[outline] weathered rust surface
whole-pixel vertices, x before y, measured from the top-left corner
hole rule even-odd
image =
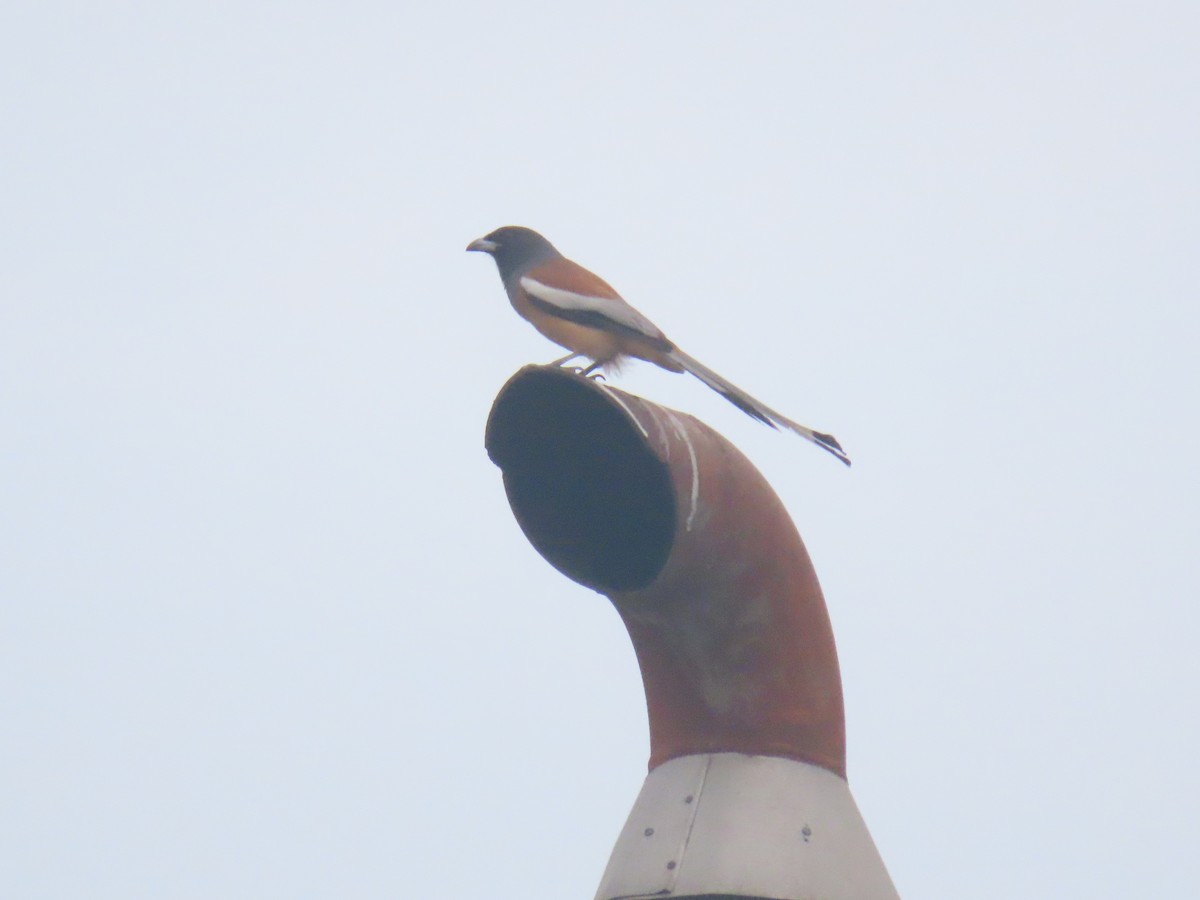
[[[732,444],[698,420],[556,368],[530,366],[517,373],[500,392],[489,420],[486,443],[490,457],[501,467],[514,513],[533,545],[564,574],[609,596],[628,629],[641,667],[650,720],[651,770],[670,759],[691,754],[733,752],[788,758],[819,765],[845,778],[845,731],[840,675],[829,617],[810,558],[785,508],[762,476]]]

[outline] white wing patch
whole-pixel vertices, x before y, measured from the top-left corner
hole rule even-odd
[[[665,336],[653,323],[621,299],[597,297],[578,293],[548,286],[528,276],[520,278],[520,286],[533,297],[564,310],[572,310],[592,312],[603,316],[623,326],[657,340],[664,340]]]

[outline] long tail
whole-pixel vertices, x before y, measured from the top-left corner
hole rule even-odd
[[[686,371],[714,390],[751,417],[773,428],[784,427],[796,433],[830,453],[848,466],[852,463],[837,440],[831,435],[819,432],[798,423],[775,411],[677,348],[673,348],[668,355]]]

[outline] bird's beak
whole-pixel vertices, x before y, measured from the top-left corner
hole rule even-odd
[[[466,250],[483,252],[491,254],[498,248],[498,243],[484,238],[479,238],[467,245]]]

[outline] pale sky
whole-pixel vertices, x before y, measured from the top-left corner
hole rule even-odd
[[[491,262],[462,248],[499,224],[531,225],[610,282],[687,351],[791,417],[837,435],[856,462],[850,471],[802,440],[757,425],[692,379],[634,365],[614,384],[702,418],[742,448],[773,484],[805,537],[831,609],[846,691],[850,786],[902,897],[1192,897],[1200,880],[1200,801],[1198,520],[1200,200],[1200,9],[1194,3],[922,5],[642,4],[171,3],[12,4],[0,18],[0,898],[388,898],[416,896],[590,897],[644,776],[649,743],[640,680],[628,639],[607,600],[560,577],[524,540],[481,443],[490,402],[513,370],[561,354],[511,311]]]

